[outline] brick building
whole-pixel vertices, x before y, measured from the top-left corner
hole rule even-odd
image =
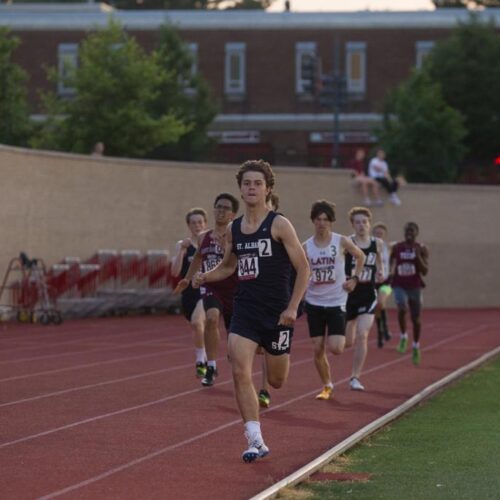
[[[238,162],[249,157],[263,157],[277,164],[326,166],[331,164],[335,112],[331,102],[320,102],[309,92],[310,61],[315,60],[321,74],[343,76],[345,84],[345,99],[338,115],[337,135],[341,160],[349,158],[358,146],[370,147],[375,141],[374,128],[381,119],[380,111],[387,92],[406,78],[413,67],[418,66],[437,41],[446,38],[459,21],[465,22],[470,14],[462,9],[411,12],[273,13],[257,11],[117,11],[104,4],[0,5],[0,27],[8,27],[22,42],[14,58],[30,75],[30,101],[36,114],[37,90],[50,88],[43,66],[57,66],[62,76],[67,62],[78,64],[78,45],[88,31],[107,24],[110,17],[115,19],[146,48],[154,48],[158,27],[166,22],[176,26],[194,57],[193,71],[200,72],[212,88],[220,110],[210,130],[219,141],[218,160]],[[482,18],[500,21],[500,9],[490,9],[477,13]],[[72,90],[60,82],[57,89],[60,94],[71,96]]]

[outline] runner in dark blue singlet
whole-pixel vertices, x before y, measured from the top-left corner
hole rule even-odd
[[[227,229],[225,254],[222,262],[212,271],[197,274],[192,282],[196,286],[223,279],[230,275],[237,269],[239,282],[234,307],[228,343],[237,403],[245,425],[245,434],[249,444],[242,457],[245,462],[251,462],[268,454],[269,450],[262,438],[259,419],[259,405],[252,379],[252,366],[257,347],[262,346],[265,352],[269,384],[275,388],[281,387],[288,376],[290,347],[298,308],[305,291],[310,273],[307,259],[293,227],[286,218],[270,210],[266,203],[274,186],[274,174],[269,164],[262,160],[245,162],[240,168],[237,178],[246,212]],[[298,275],[291,294],[289,284],[292,264]]]
[[[184,315],[191,325],[195,347],[196,365],[196,376],[200,378],[204,377],[206,373],[206,356],[204,338],[205,321],[206,317],[199,289],[194,289],[190,284],[182,291],[182,307]],[[172,260],[171,273],[174,278],[179,276],[183,278],[187,272],[195,254],[198,235],[207,229],[207,214],[205,210],[201,208],[192,208],[186,215],[186,223],[190,231],[191,236],[178,241],[176,245],[175,254]]]
[[[233,275],[223,280],[202,287],[201,292],[206,318],[204,337],[207,356],[207,368],[205,376],[201,380],[202,385],[208,387],[213,385],[218,374],[217,365],[218,348],[220,340],[219,323],[222,315],[228,334],[232,313],[234,296],[238,282],[236,272]],[[232,195],[228,193],[220,193],[214,200],[214,213],[215,225],[214,229],[201,233],[198,237],[197,250],[186,273],[173,292],[178,293],[188,289],[191,285],[191,280],[195,273],[201,270],[206,272],[214,268],[223,259],[225,248],[225,238],[227,226],[234,218],[239,208],[239,201]]]

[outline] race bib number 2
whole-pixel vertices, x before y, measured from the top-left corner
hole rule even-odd
[[[238,258],[238,276],[240,280],[246,280],[255,279],[258,277],[259,273],[258,256],[254,255],[243,255]]]

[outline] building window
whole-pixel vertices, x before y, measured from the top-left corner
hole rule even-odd
[[[191,59],[191,66],[189,70],[187,78],[182,82],[183,87],[186,94],[191,94],[195,93],[195,88],[191,86],[192,82],[191,80],[197,75],[198,71],[198,43],[187,43],[185,46],[186,50],[189,55]]]
[[[296,87],[296,92],[298,95],[311,94],[311,86],[315,83],[311,81],[317,64],[316,49],[316,43],[312,42],[298,42],[295,47]]]
[[[64,96],[70,96],[75,94],[76,90],[69,82],[74,77],[76,68],[78,67],[78,44],[68,43],[64,43],[58,45],[58,94]]]
[[[366,42],[348,42],[346,45],[346,89],[349,94],[366,94]]]
[[[245,72],[246,46],[244,43],[227,43],[225,47],[225,93],[229,96],[240,96],[245,94],[246,90],[246,76]]]
[[[434,47],[436,43],[433,41],[416,41],[416,68],[419,69],[422,67],[424,60]]]

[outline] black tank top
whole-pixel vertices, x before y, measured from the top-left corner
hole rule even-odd
[[[181,270],[180,274],[181,278],[184,278],[188,270],[193,259],[193,257],[197,249],[191,244],[186,250],[186,252],[183,258]],[[191,284],[190,281],[187,288],[183,290],[182,295],[188,297],[186,296],[195,297],[200,297],[200,289],[194,289]]]
[[[377,247],[375,238],[371,237],[370,244],[367,248],[360,248],[366,256],[366,260],[358,283],[353,292],[348,297],[367,295],[371,296],[375,287],[376,267]],[[351,254],[347,253],[345,260],[345,272],[346,276],[352,276],[356,264],[355,260]],[[359,247],[356,243],[353,236],[351,239],[355,245]]]
[[[241,314],[267,324],[275,328],[280,315],[287,308],[290,298],[290,284],[291,264],[286,250],[283,244],[273,239],[271,235],[271,227],[277,213],[270,211],[256,232],[249,234],[242,233],[241,229],[242,217],[235,219],[232,224],[232,251],[236,255],[238,263],[237,268],[239,284],[237,293],[235,297],[234,315]]]

